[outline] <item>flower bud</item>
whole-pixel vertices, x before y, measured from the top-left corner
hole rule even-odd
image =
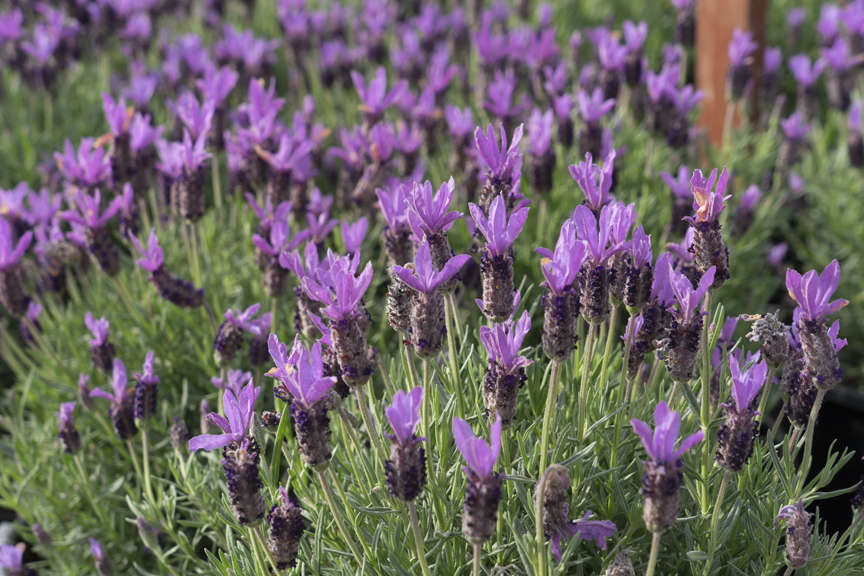
[[[403,443],[395,441],[391,443],[390,454],[390,459],[385,462],[385,473],[389,491],[394,497],[406,502],[414,500],[422,491],[426,482],[426,455],[420,439],[415,436]]]
[[[576,340],[576,333],[575,318],[578,313],[579,299],[575,292],[566,292],[562,294],[556,294],[548,292],[543,296],[544,316],[542,343],[543,350],[548,358],[559,361],[568,357],[575,346]]]
[[[495,531],[499,503],[501,496],[501,490],[502,478],[496,473],[492,472],[486,478],[480,478],[469,469],[467,481],[463,511],[462,532],[471,543],[481,543],[488,539]]]
[[[658,462],[653,460],[649,460],[645,462],[646,471],[642,478],[643,512],[643,518],[647,528],[651,532],[657,534],[663,533],[674,524],[677,516],[680,486],[683,475],[681,471],[682,462],[678,459],[671,463]]]
[[[280,488],[282,502],[273,506],[268,513],[267,520],[269,528],[269,537],[267,543],[268,548],[277,567],[282,570],[295,566],[301,538],[306,526],[299,503],[288,495],[284,488]]]
[[[484,250],[480,262],[480,266],[482,282],[483,312],[491,321],[502,322],[511,316],[513,312],[513,294],[514,290],[513,271],[513,257],[509,254],[497,256],[490,254],[488,250]]]
[[[233,442],[223,449],[223,458],[222,463],[225,474],[229,498],[233,509],[238,520],[241,524],[251,524],[263,517],[265,510],[265,504],[261,490],[262,486],[258,468],[259,458],[259,450],[256,440],[250,436],[239,442]]]
[[[694,377],[698,356],[703,320],[701,314],[693,317],[689,323],[681,325],[676,318],[671,318],[671,324],[661,350],[661,355],[668,372],[676,382],[685,383],[689,381]]]
[[[302,460],[310,467],[318,469],[326,468],[331,457],[329,442],[330,435],[329,418],[326,402],[322,401],[318,402],[308,410],[297,402],[293,402],[290,407],[290,413],[294,426],[295,435]]]

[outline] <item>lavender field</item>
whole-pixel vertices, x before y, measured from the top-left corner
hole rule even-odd
[[[700,116],[708,95],[695,81],[706,60],[694,39],[706,29],[695,0],[608,1],[288,0],[0,0],[0,575],[207,575],[784,575],[864,574],[864,462],[860,454],[864,415],[864,127],[863,122],[864,2],[772,1],[764,35],[736,28],[728,45],[723,139],[709,139]]]

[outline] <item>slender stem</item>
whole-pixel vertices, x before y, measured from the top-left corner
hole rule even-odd
[[[387,453],[384,447],[380,436],[374,426],[373,421],[366,399],[364,391],[364,387],[355,387],[355,393],[363,421],[369,435],[376,449],[379,453],[383,461],[387,459]]]
[[[538,478],[542,477],[543,473],[545,472],[547,460],[547,449],[549,437],[550,425],[557,395],[557,384],[559,369],[559,364],[557,360],[553,360],[544,413],[541,434],[540,454]]]
[[[453,321],[456,331],[457,338],[461,341],[463,336],[462,326],[457,322],[455,322],[455,315],[458,308],[456,304],[455,296],[453,292],[449,292],[447,295],[447,299],[450,305],[453,315],[452,321]]]
[[[473,545],[473,576],[480,576],[480,570],[482,550],[482,542],[475,542]]]
[[[602,359],[600,379],[600,390],[605,392],[607,380],[607,370],[612,349],[617,326],[617,321],[619,306],[615,305],[612,308],[609,320],[603,359]]]
[[[413,348],[407,343],[403,348],[405,356],[408,374],[409,379],[412,389],[417,386],[417,378],[414,360]]]
[[[431,576],[431,573],[425,558],[425,553],[424,542],[415,505],[413,501],[409,501],[408,506],[409,516],[415,543],[416,551],[419,563],[424,576]]]
[[[221,172],[218,159],[215,157],[211,159],[212,179],[212,183],[214,198],[214,203],[218,214],[221,216],[223,200],[222,195],[220,174]]]
[[[132,445],[131,440],[127,440],[126,444],[129,451],[136,477],[140,484],[141,474],[141,470],[139,466],[134,446]]]
[[[659,550],[661,537],[661,533],[653,533],[649,560],[645,576],[654,576],[657,562],[659,554]]]
[[[708,480],[712,442],[709,441],[710,435],[710,391],[711,373],[710,326],[712,317],[711,300],[711,293],[709,290],[705,297],[705,304],[706,316],[703,320],[702,349],[702,382],[700,414],[700,423],[705,439],[702,444],[702,473],[701,496],[700,501],[702,515],[706,514],[709,507]]]
[[[151,481],[149,458],[149,454],[148,427],[146,422],[140,422],[139,426],[141,433],[143,476],[145,495],[150,503],[154,503]]]
[[[259,574],[267,575],[267,569],[265,564],[261,557],[261,555],[255,534],[252,526],[247,526],[247,531],[249,539],[249,544],[253,554],[253,559],[256,570]]]
[[[271,462],[271,475],[274,486],[279,483],[281,456],[282,458],[281,450],[283,442],[288,426],[290,404],[284,401],[280,416],[280,419],[276,434]],[[220,405],[221,403],[221,390],[220,392]]]
[[[362,557],[357,548],[353,538],[349,536],[345,527],[341,509],[337,507],[333,493],[325,474],[319,470],[315,470],[323,490],[332,514],[337,524],[337,527],[343,539],[350,549],[358,564],[362,564]]]
[[[785,572],[784,571],[784,576],[792,576],[795,570],[795,568],[788,566]]]
[[[579,393],[579,400],[577,409],[578,415],[577,427],[578,431],[578,442],[581,444],[587,433],[588,427],[587,418],[587,408],[589,385],[588,379],[590,374],[590,368],[593,355],[594,340],[596,335],[597,325],[590,324],[589,329],[582,356],[582,366]]]
[[[541,473],[534,502],[535,512],[535,535],[537,550],[537,565],[536,576],[546,576],[546,547],[544,535],[543,522],[545,492],[548,476],[545,470]]]
[[[768,371],[759,404],[758,411],[760,415],[760,419],[764,419],[764,416],[767,404],[768,397],[770,394],[772,388],[774,373],[774,368],[770,367]]]
[[[258,524],[253,527],[253,532],[261,549],[263,552],[274,574],[279,574],[280,572],[274,561],[273,557],[265,542],[263,535]]]
[[[101,508],[97,503],[97,501],[93,496],[89,480],[83,466],[81,453],[79,452],[73,455],[73,459],[78,472],[80,476],[81,483],[85,496],[102,524],[107,527],[108,523]]]
[[[431,401],[431,395],[429,389],[429,362],[425,357],[422,361],[422,384],[423,388],[422,415],[422,419],[423,433],[430,445],[432,444],[432,440],[430,426],[430,410],[429,405]],[[429,458],[427,458],[427,467],[429,466]],[[427,468],[427,473],[430,469],[432,468]]]
[[[783,405],[780,410],[778,414],[772,427],[771,432],[772,438],[776,438],[777,433],[785,415],[786,407],[787,406]]]
[[[796,491],[796,496],[800,497],[806,481],[812,461],[812,447],[816,421],[826,393],[825,389],[819,389],[811,411],[806,432],[804,453],[801,466],[799,469],[799,476]]]
[[[709,574],[715,550],[718,524],[722,511],[722,505],[728,485],[730,474],[730,470],[725,470],[722,479],[718,495],[716,499],[712,515],[710,536],[709,551],[704,571],[705,576]]]
[[[455,323],[455,305],[452,298],[448,295],[448,299],[445,300],[445,314],[448,348],[447,354],[449,366],[451,385],[453,387],[457,402],[457,416],[464,419],[465,411],[465,402],[464,395],[459,377],[458,358],[457,359],[458,351],[455,341],[454,327]]]

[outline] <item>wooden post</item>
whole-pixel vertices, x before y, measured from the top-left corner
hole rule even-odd
[[[729,66],[728,47],[735,29],[750,30],[759,47],[753,58],[753,81],[751,87],[751,114],[755,117],[758,113],[756,88],[762,67],[765,42],[765,31],[768,0],[698,0],[696,19],[696,54],[695,69],[697,88],[704,92],[699,123],[715,146],[722,142],[726,109],[726,79]],[[736,123],[741,119],[736,117]]]

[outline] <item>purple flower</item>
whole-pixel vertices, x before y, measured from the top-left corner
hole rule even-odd
[[[539,109],[534,109],[529,119],[527,128],[528,130],[530,153],[536,157],[544,156],[549,151],[551,143],[554,118],[552,110],[547,110],[542,114]]]
[[[211,383],[217,388],[224,391],[230,391],[235,397],[239,397],[244,385],[248,383],[252,378],[251,373],[240,370],[229,370],[227,376],[224,380],[217,377],[211,378]]]
[[[805,123],[800,113],[797,111],[787,118],[780,121],[782,131],[787,140],[794,141],[799,141],[804,139],[811,131],[811,127]]]
[[[400,444],[404,444],[412,439],[420,420],[420,413],[424,391],[422,387],[419,386],[407,393],[401,390],[397,391],[393,398],[392,404],[386,407],[385,413],[397,440]]]
[[[345,248],[348,253],[355,254],[359,253],[368,229],[368,218],[362,217],[353,223],[343,220],[341,226],[342,238]]]
[[[23,560],[24,548],[23,544],[16,546],[8,544],[2,544],[0,547],[0,567],[13,576],[17,574],[23,574],[24,568]]]
[[[226,66],[221,68],[211,68],[206,71],[203,78],[197,80],[196,85],[198,89],[202,94],[206,102],[211,102],[216,109],[221,106],[235,86],[239,77],[238,73],[231,67]]]
[[[190,92],[184,92],[173,105],[173,111],[176,116],[190,133],[193,139],[197,139],[202,135],[206,134],[210,130],[215,106],[213,102],[205,99],[203,103],[199,103],[196,97]]]
[[[680,415],[675,411],[670,409],[664,401],[660,401],[656,407],[654,413],[655,428],[652,435],[652,429],[648,424],[637,419],[630,420],[632,427],[641,440],[649,456],[653,461],[663,463],[675,463],[688,450],[693,446],[703,440],[704,434],[701,430],[689,436],[682,441],[678,449],[674,449],[678,439],[680,424]]]
[[[789,293],[801,309],[801,318],[806,321],[820,321],[827,316],[838,311],[847,305],[848,301],[844,299],[830,300],[838,286],[840,275],[839,263],[834,259],[823,271],[821,275],[815,270],[810,270],[803,275],[792,269],[787,269],[786,276],[786,286]]]
[[[692,196],[690,185],[691,179],[691,173],[685,164],[678,167],[677,177],[667,172],[661,173],[661,177],[675,198],[681,198],[689,200]]]
[[[306,409],[312,408],[320,399],[324,397],[337,380],[336,376],[324,376],[324,369],[321,354],[321,343],[317,341],[311,349],[305,348],[297,335],[291,350],[286,356],[285,345],[279,342],[275,334],[271,334],[268,340],[268,348],[276,366],[268,375],[274,376],[295,401],[299,402]]]
[[[666,249],[674,254],[679,263],[692,263],[694,259],[693,255],[690,251],[690,248],[693,244],[695,233],[695,228],[689,226],[684,237],[680,243],[667,243]]]
[[[822,58],[828,65],[831,69],[837,72],[845,72],[854,66],[856,61],[852,56],[848,40],[845,38],[841,37],[836,40],[832,46],[821,50]]]
[[[603,93],[600,88],[595,88],[590,94],[584,90],[579,90],[577,94],[577,101],[581,118],[588,124],[595,124],[613,108],[615,104],[615,99],[608,99],[604,100]]]
[[[729,367],[732,380],[732,388],[731,392],[738,412],[741,413],[745,412],[758,394],[766,379],[767,373],[767,364],[765,360],[758,360],[758,353],[757,356],[757,361],[752,363],[742,371],[740,363],[740,358],[730,354],[729,361]]]
[[[704,96],[703,91],[694,89],[693,85],[687,85],[677,89],[670,91],[670,95],[677,111],[685,117],[697,106]]]
[[[832,324],[828,330],[828,335],[831,342],[834,348],[835,352],[838,352],[844,348],[848,345],[848,340],[839,338],[839,328],[840,330],[839,320],[835,320]]]
[[[94,337],[89,341],[90,347],[97,347],[102,345],[107,341],[109,334],[109,323],[107,319],[103,317],[96,320],[89,311],[85,315],[85,324]]]
[[[819,19],[816,28],[823,40],[823,44],[830,44],[838,34],[842,13],[841,8],[834,4],[826,4],[821,7]]]
[[[102,398],[111,401],[113,406],[121,406],[130,396],[130,390],[127,386],[127,375],[125,365],[119,358],[115,358],[113,362],[112,381],[112,393],[109,393],[98,387],[90,390],[90,398]]]
[[[825,61],[821,58],[812,63],[809,57],[805,54],[799,54],[789,58],[788,63],[789,68],[800,87],[806,89],[812,87],[818,79],[825,66]]]
[[[461,109],[453,105],[449,104],[444,108],[444,116],[450,135],[460,139],[468,138],[475,126],[471,109],[467,108]]]
[[[755,185],[750,185],[742,195],[739,204],[739,210],[749,212],[755,209],[756,206],[761,198],[762,193],[759,187]]]
[[[110,179],[111,175],[111,168],[110,159],[105,153],[104,149],[95,145],[95,141],[91,138],[81,139],[77,152],[70,142],[66,140],[63,154],[55,153],[54,156],[59,170],[67,179],[76,184],[88,187],[97,185]]]
[[[74,427],[74,411],[76,406],[76,402],[66,402],[60,404],[60,409],[56,414],[58,421],[58,427],[62,430],[70,426]],[[2,562],[0,562],[0,566],[2,566]]]
[[[694,289],[692,283],[682,272],[669,268],[669,281],[675,298],[679,306],[676,314],[682,324],[688,323],[694,316],[702,300],[713,284],[716,269],[713,265],[702,276],[696,289]]]
[[[805,9],[800,7],[790,9],[787,13],[786,18],[787,26],[792,29],[795,30],[799,29],[805,21],[807,14]]]
[[[752,33],[748,31],[743,31],[736,28],[733,32],[733,37],[728,47],[728,55],[731,66],[736,67],[742,66],[747,64],[749,59],[759,46],[753,39]]]
[[[767,75],[776,73],[779,69],[783,58],[782,52],[780,48],[773,47],[765,48],[763,64],[763,74]]]
[[[274,154],[264,151],[260,153],[262,157],[274,170],[281,173],[292,172],[297,180],[308,180],[312,175],[313,170],[311,154],[315,145],[309,140],[296,141],[292,135],[286,132],[281,136],[278,149]]]
[[[25,232],[19,239],[17,243],[14,242],[12,228],[6,218],[0,218],[0,270],[5,270],[17,264],[27,250],[32,240],[33,233],[30,231]]]
[[[116,103],[108,92],[102,94],[103,111],[109,126],[111,132],[114,136],[118,136],[126,131],[132,116],[133,110],[130,106],[128,109],[124,98],[120,98]]]
[[[433,268],[429,244],[424,241],[417,250],[413,270],[396,265],[393,266],[393,273],[407,285],[418,292],[427,293],[432,293],[455,276],[458,272],[471,257],[467,255],[458,255],[449,259],[441,270]]]
[[[380,209],[389,227],[395,229],[402,229],[408,227],[409,198],[411,193],[407,184],[399,183],[389,188],[389,192],[385,189],[380,188],[376,190]]]
[[[598,211],[610,201],[610,192],[613,181],[614,162],[616,155],[614,150],[609,153],[602,167],[595,165],[591,154],[586,152],[585,161],[569,166],[570,175],[577,183],[584,194],[588,205],[594,211]]]
[[[652,257],[651,236],[645,233],[643,226],[639,225],[634,229],[631,241],[629,243],[627,249],[632,259],[634,268],[639,269],[646,264],[650,264]]]
[[[512,180],[521,168],[521,156],[518,146],[523,134],[523,128],[521,124],[515,129],[512,139],[508,148],[506,131],[503,125],[500,126],[500,148],[496,139],[493,127],[490,123],[484,133],[478,126],[475,130],[474,134],[476,149],[481,160],[493,179],[499,180],[508,179]]]
[[[627,49],[631,55],[640,53],[646,39],[648,30],[647,23],[643,21],[635,24],[631,21],[625,21],[622,26],[622,30]]]
[[[108,558],[105,555],[102,545],[99,541],[91,537],[88,538],[90,551],[97,565],[97,567],[104,564]]]
[[[241,132],[254,144],[262,144],[271,137],[275,128],[278,114],[284,104],[284,99],[276,98],[275,91],[275,80],[272,80],[266,90],[264,82],[258,79],[252,78],[249,84],[249,101],[243,108],[247,114],[249,127]]]
[[[448,211],[455,192],[455,183],[452,177],[446,182],[442,183],[437,193],[433,193],[432,184],[427,180],[422,185],[418,183],[414,184],[408,201],[409,209],[408,215],[409,223],[415,235],[419,237],[445,232],[450,229],[455,221],[463,216],[459,211]]]
[[[101,192],[97,189],[92,196],[81,191],[75,196],[76,206],[79,212],[67,211],[61,212],[61,217],[66,220],[84,226],[93,230],[101,228],[106,224],[120,211],[123,206],[123,200],[122,196],[115,197],[104,212],[101,211]]]
[[[224,315],[224,319],[240,329],[247,332],[257,335],[258,330],[255,317],[261,307],[261,303],[257,303],[250,306],[243,311],[231,309],[227,310]]]
[[[526,357],[518,355],[524,339],[531,327],[531,320],[528,312],[524,311],[517,323],[511,319],[504,322],[480,327],[480,338],[486,348],[490,363],[494,363],[507,374],[528,366],[533,362]]]
[[[224,411],[227,418],[213,412],[207,414],[207,421],[219,427],[224,432],[220,434],[204,434],[196,436],[190,439],[188,445],[190,451],[220,449],[234,442],[238,442],[244,439],[248,433],[254,413],[254,404],[261,390],[250,380],[237,396],[231,392],[224,394]]]
[[[585,244],[577,240],[575,226],[572,220],[568,219],[561,228],[554,252],[553,254],[544,249],[537,249],[544,257],[541,268],[549,290],[555,294],[560,295],[570,288],[584,262],[586,255]]]
[[[159,244],[155,228],[151,228],[147,249],[144,248],[136,236],[130,234],[130,240],[143,257],[135,262],[144,269],[150,272],[154,272],[163,267],[163,252]]]
[[[469,209],[475,224],[487,241],[486,247],[493,256],[503,256],[510,248],[522,230],[529,211],[528,206],[523,206],[515,209],[508,218],[506,202],[502,195],[497,195],[491,204],[488,219],[481,207],[469,202]]]
[[[393,104],[400,99],[407,88],[407,84],[404,80],[396,83],[388,93],[387,88],[387,76],[384,67],[378,67],[374,77],[367,84],[363,77],[356,71],[351,71],[351,77],[362,103],[360,110],[371,116],[378,116],[382,114]]]
[[[527,106],[523,98],[518,103],[514,103],[514,94],[516,89],[517,81],[515,72],[509,68],[505,71],[496,71],[494,75],[493,80],[489,85],[487,91],[487,97],[484,103],[484,107],[489,113],[497,118],[504,119],[517,117]]]
[[[700,169],[694,170],[693,175],[690,181],[694,198],[693,209],[697,211],[695,217],[687,217],[686,220],[692,224],[700,222],[712,222],[718,219],[726,201],[731,195],[724,196],[728,179],[728,173],[724,165],[718,180],[716,167],[711,173],[707,180]]]
[[[491,428],[490,445],[480,438],[475,437],[469,424],[460,418],[454,418],[452,427],[454,439],[457,447],[470,469],[481,481],[489,476],[499,455],[501,444],[501,419],[499,415]]]
[[[143,364],[141,373],[133,373],[133,377],[139,382],[150,384],[156,384],[160,383],[159,377],[155,375],[154,370],[155,353],[152,351],[148,351],[145,357],[145,360]]]
[[[143,115],[136,113],[132,118],[128,129],[130,140],[130,149],[136,154],[149,147],[161,137],[164,128],[161,126],[152,127],[149,115]]]
[[[603,34],[598,34],[599,38],[595,38],[596,41],[597,57],[602,67],[606,70],[621,70],[624,65],[628,51],[626,46],[619,44],[618,39],[608,32],[604,30]]]
[[[558,119],[559,123],[565,121],[571,121],[571,115],[573,107],[573,101],[572,96],[568,93],[566,93],[553,99],[553,106],[557,120]]]
[[[359,276],[355,276],[358,260],[352,263],[347,257],[331,262],[330,276],[330,286],[324,286],[307,276],[302,279],[302,283],[307,292],[314,299],[326,305],[321,312],[333,321],[338,321],[356,314],[358,305],[371,282],[373,273],[371,262],[367,262],[366,266]]]
[[[292,237],[287,212],[281,215],[278,209],[270,229],[269,238],[265,238],[257,234],[253,235],[252,240],[255,246],[264,253],[277,257],[284,251],[289,251],[294,249],[307,239],[310,231],[306,230],[299,232]],[[279,208],[285,207],[285,202]],[[290,209],[290,205],[286,206]]]
[[[550,549],[555,560],[560,562],[561,558],[560,543],[562,539],[566,541],[568,536],[571,537],[575,536],[582,540],[593,540],[597,546],[604,550],[607,548],[606,539],[614,535],[616,531],[616,526],[612,521],[606,520],[590,520],[593,513],[588,510],[580,520],[569,521],[563,534],[559,533],[553,534],[550,540]]]
[[[574,211],[571,217],[574,223],[577,236],[586,246],[588,255],[595,265],[603,265],[619,248],[610,244],[612,225],[612,221],[616,211],[615,207],[606,204],[601,211],[599,221],[588,207],[580,204]]]

